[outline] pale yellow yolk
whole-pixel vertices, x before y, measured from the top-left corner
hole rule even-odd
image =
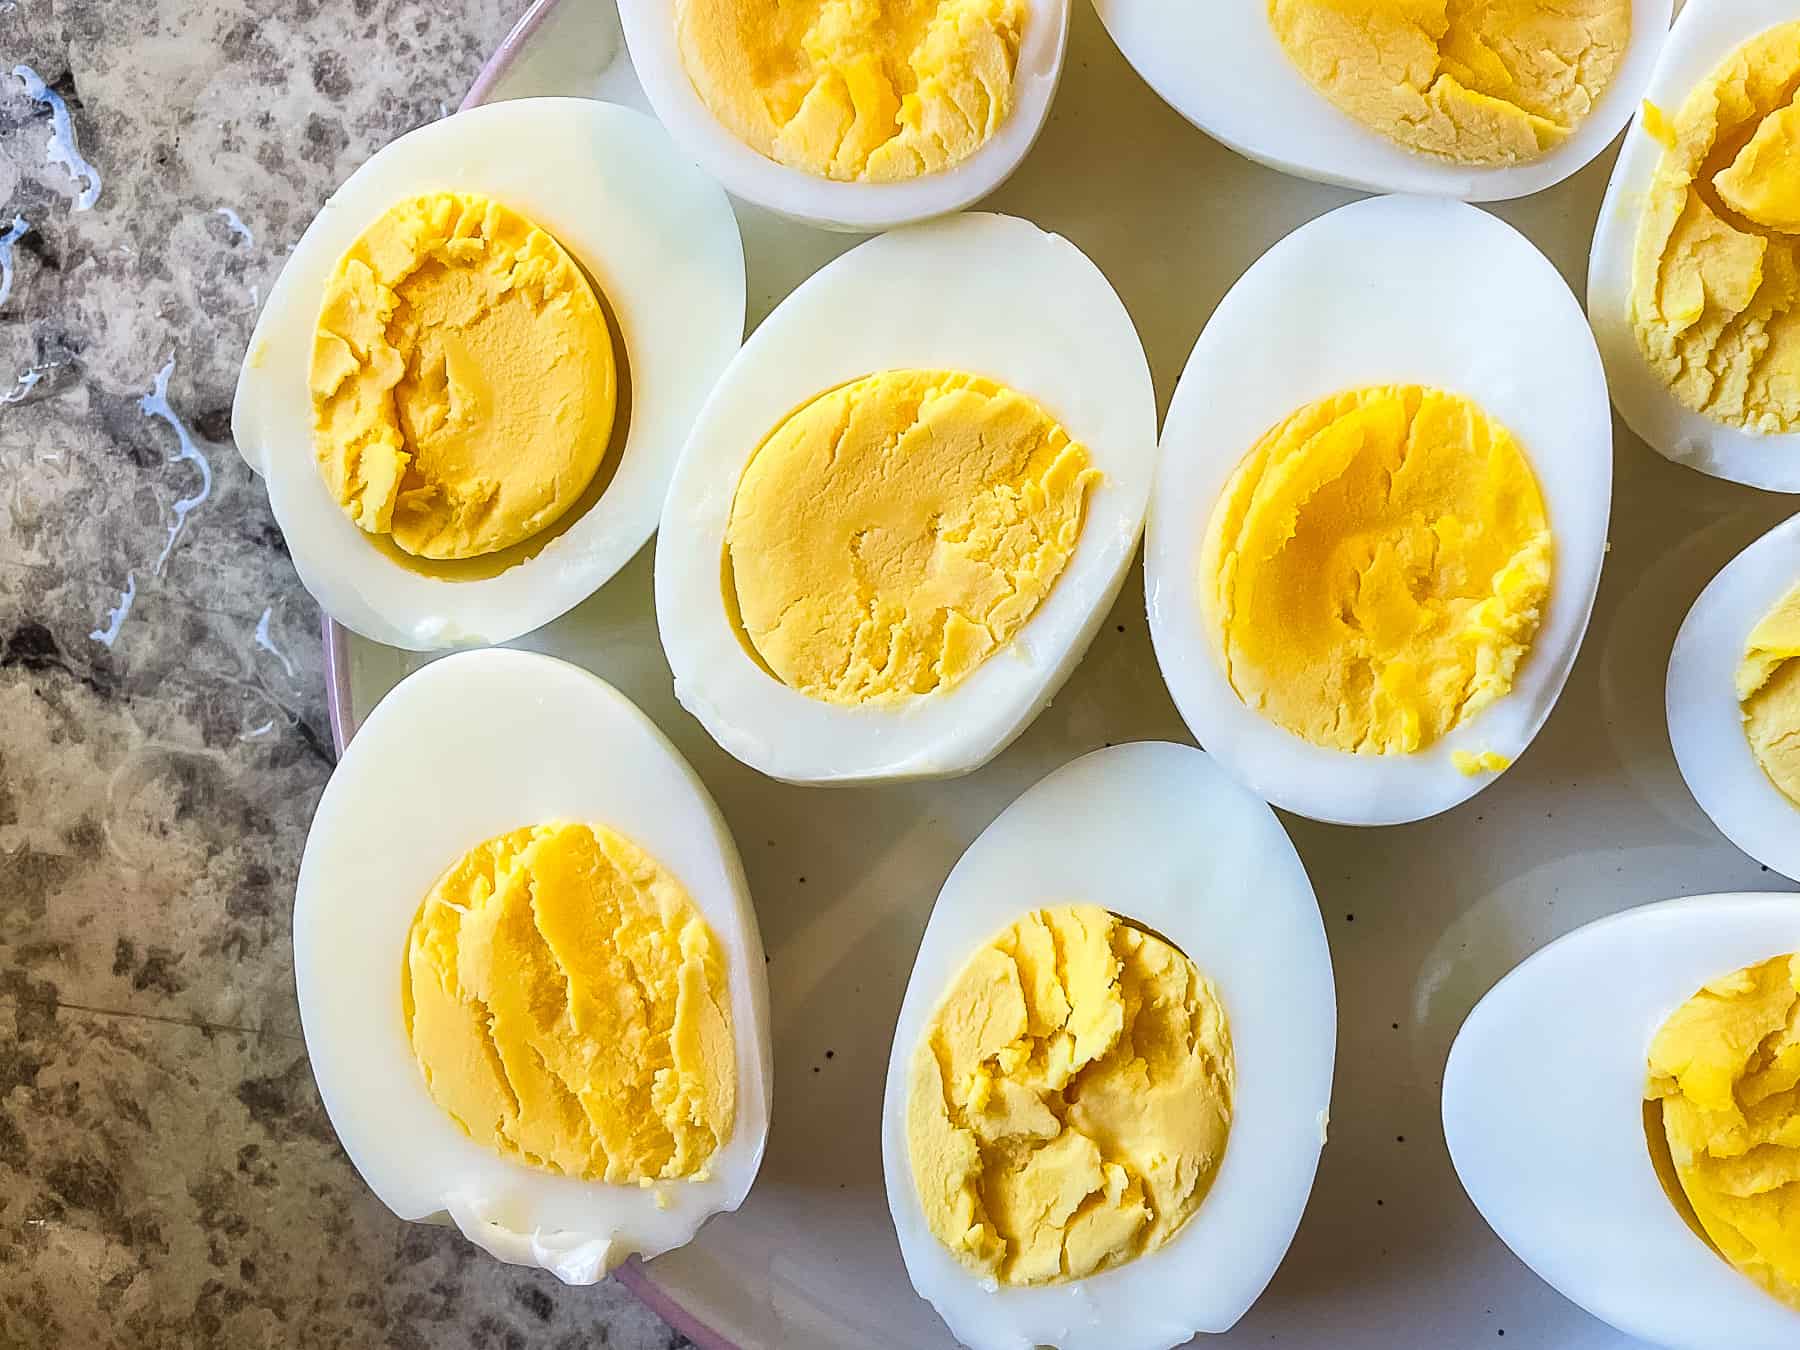
[[[944,170],[969,157],[992,137],[1011,110],[1015,70],[1026,12],[1025,0],[676,0],[679,41],[688,76],[710,111],[729,131],[771,160],[835,180],[897,181]]]
[[[757,450],[738,485],[726,535],[726,590],[748,644],[777,679],[816,698],[844,705],[921,694],[952,687],[1012,640],[1050,591],[1077,547],[1088,490],[1100,479],[1086,452],[1033,399],[972,374],[890,370],[852,382],[817,398],[784,421]]]
[[[1631,33],[1631,0],[1269,0],[1270,19],[1281,45],[1306,79],[1345,114],[1407,148],[1473,166],[1505,166],[1530,160],[1559,145],[1591,111],[1622,61]]]
[[[695,1177],[732,1134],[737,1072],[726,973],[720,944],[678,881],[641,850],[605,827],[556,823],[514,830],[471,849],[437,881],[413,922],[404,959],[403,1002],[411,1045],[433,1099],[476,1140],[529,1164],[574,1177],[622,1184]]]
[[[1785,433],[1800,430],[1800,200],[1800,115],[1792,102],[1800,77],[1800,21],[1775,27],[1746,43],[1691,92],[1673,120],[1657,118],[1665,148],[1645,200],[1633,258],[1632,318],[1640,349],[1683,405],[1720,422],[1754,432]]]
[[[978,951],[945,994],[910,1062],[906,1121],[911,1169],[930,1229],[967,1267],[1008,1285],[1039,1284],[1082,1277],[1155,1250],[1177,1233],[1203,1201],[1219,1166],[1231,1125],[1235,1069],[1226,1016],[1214,987],[1181,951],[1095,906],[1064,906],[1031,912]]]
[[[1759,764],[1775,786],[1800,807],[1800,583],[1795,586],[1750,634],[1735,682],[1747,736]]]
[[[613,347],[607,320],[585,275],[553,237],[508,207],[476,194],[442,193],[401,202],[372,224],[342,257],[325,289],[314,340],[310,374],[315,454],[328,486],[346,513],[366,533],[389,536],[405,552],[429,559],[469,558],[507,548],[550,526],[579,498],[600,467],[611,435],[617,392]]]
[[[1650,1048],[1647,1099],[1661,1102],[1666,1138],[1678,1180],[1704,1232],[1728,1261],[1780,1299],[1800,1309],[1800,956],[1782,956],[1714,981],[1675,1011],[1658,1032]]]
[[[1536,476],[1512,436],[1467,399],[1442,391],[1390,385],[1347,392],[1308,405],[1266,433],[1234,473],[1213,512],[1202,547],[1200,578],[1204,611],[1231,685],[1245,703],[1290,731],[1321,746],[1354,752],[1407,753],[1426,746],[1510,691],[1548,602],[1553,542]]]

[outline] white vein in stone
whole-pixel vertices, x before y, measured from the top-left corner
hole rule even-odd
[[[21,403],[43,378],[45,367],[31,367],[17,377],[15,390],[0,394],[0,405]]]
[[[287,676],[291,679],[297,673],[289,657],[273,643],[270,633],[272,608],[265,608],[260,617],[255,629],[254,638],[257,647],[271,654],[278,660]]]
[[[254,235],[233,208],[226,206],[214,207],[214,213],[222,217],[232,234],[242,239],[246,245],[254,245]]]
[[[114,645],[129,614],[135,599],[136,589],[135,570],[128,573],[126,586],[120,593],[119,603],[109,611],[104,626],[93,631],[89,635],[91,639],[111,649]]]
[[[0,304],[4,304],[10,296],[14,281],[14,267],[12,259],[15,244],[30,228],[29,223],[21,216],[15,215],[9,228],[4,235],[0,235]]]
[[[212,489],[213,477],[209,461],[198,449],[187,427],[175,412],[167,397],[168,384],[175,366],[176,357],[172,356],[155,377],[153,391],[139,399],[139,408],[146,416],[160,418],[175,432],[178,442],[177,452],[169,457],[169,463],[191,462],[196,465],[200,474],[200,485],[196,494],[177,500],[173,505],[174,522],[169,527],[167,540],[155,564],[155,575],[161,575],[186,525],[189,515],[208,500]]]
[[[74,210],[88,210],[94,206],[102,190],[102,177],[98,170],[81,155],[71,118],[65,101],[28,65],[21,64],[14,67],[12,73],[21,83],[27,96],[51,109],[52,133],[46,149],[46,162],[64,167],[79,187],[74,202]]]

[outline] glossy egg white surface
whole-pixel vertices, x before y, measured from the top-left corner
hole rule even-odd
[[[1304,225],[1265,253],[1225,296],[1193,348],[1167,414],[1146,546],[1147,606],[1158,661],[1175,703],[1198,741],[1234,776],[1276,806],[1328,823],[1390,825],[1435,815],[1478,793],[1496,774],[1465,775],[1452,760],[1458,750],[1518,759],[1547,718],[1563,686],[1589,622],[1606,544],[1612,485],[1612,427],[1602,366],[1581,310],[1557,271],[1527,239],[1485,211],[1450,200],[1391,196],[1352,203]],[[1514,433],[1542,487],[1555,549],[1549,608],[1510,693],[1440,740],[1410,755],[1357,755],[1313,745],[1246,706],[1229,684],[1202,611],[1199,563],[1207,523],[1231,474],[1260,437],[1298,408],[1342,389],[1389,383],[1433,385],[1470,398]]]
[[[1630,320],[1633,258],[1642,209],[1665,149],[1634,117],[1614,168],[1594,235],[1588,274],[1588,312],[1606,365],[1614,401],[1622,418],[1650,447],[1666,457],[1710,475],[1774,491],[1800,492],[1800,434],[1760,435],[1725,424],[1684,407],[1643,356]],[[1766,29],[1800,17],[1793,4],[1780,0],[1689,0],[1678,17],[1643,96],[1673,118],[1692,91],[1741,45]]]
[[[1155,463],[1155,402],[1148,365],[1130,317],[1106,278],[1073,244],[1017,218],[967,214],[883,235],[850,251],[809,278],[763,322],[726,371],[694,428],[674,477],[661,524],[655,579],[658,626],[680,700],[721,746],[747,765],[779,780],[821,783],[950,776],[976,769],[1004,748],[1041,711],[1082,656],[1118,591],[1140,539]],[[1104,479],[1089,492],[1080,543],[1052,590],[1010,644],[948,690],[880,704],[837,706],[783,685],[752,659],[728,612],[720,576],[726,532],[739,479],[756,449],[791,412],[828,390],[875,371],[905,368],[967,371],[993,379],[1037,400],[1088,452]]]
[[[673,0],[619,0],[618,10],[631,60],[651,107],[691,157],[734,196],[796,221],[829,229],[875,231],[930,219],[968,207],[1000,186],[1026,156],[1043,128],[1062,72],[1070,23],[1070,0],[1029,0],[1015,68],[1012,109],[992,137],[966,159],[940,172],[891,183],[844,182],[831,180],[766,158],[717,120],[694,88],[681,54]]]
[[[591,1283],[632,1253],[648,1258],[688,1242],[709,1215],[739,1207],[757,1174],[767,1139],[772,1079],[764,953],[737,852],[721,816],[688,764],[641,712],[608,684],[575,666],[536,653],[492,650],[452,655],[416,671],[385,697],[354,736],[324,792],[302,857],[293,922],[296,982],[308,1056],[335,1133],[366,1183],[402,1219],[455,1223],[468,1238],[505,1262],[544,1267],[568,1283]],[[725,957],[738,1078],[735,1126],[700,1180],[667,1181],[650,1187],[589,1182],[526,1166],[472,1139],[429,1095],[402,1018],[402,971],[410,924],[437,877],[471,847],[508,830],[554,820],[606,824],[645,850],[682,884],[720,942]]]
[[[1470,166],[1408,150],[1340,111],[1307,81],[1284,51],[1270,23],[1268,0],[1198,3],[1193,0],[1093,0],[1110,36],[1143,79],[1183,117],[1224,145],[1271,168],[1320,182],[1370,191],[1441,195],[1476,202],[1529,196],[1561,181],[1601,154],[1634,113],[1669,27],[1673,0],[1633,0],[1631,41],[1623,61],[1593,109],[1561,145],[1534,160],[1509,167]]]
[[[642,113],[588,99],[537,97],[473,108],[410,132],[378,151],[335,192],[295,246],[270,293],[250,342],[233,401],[233,435],[247,463],[261,476],[301,580],[332,618],[365,637],[396,647],[424,650],[508,641],[561,615],[611,578],[652,535],[676,458],[693,418],[742,339],[745,308],[743,252],[733,211],[723,192],[682,156],[664,130]],[[613,476],[594,506],[536,555],[490,579],[447,581],[393,562],[349,519],[327,488],[314,458],[308,372],[315,324],[324,288],[346,248],[394,203],[432,191],[475,191],[502,201],[549,231],[591,276],[623,347],[617,429],[602,472]]]
[[[1721,570],[1695,602],[1679,632],[1669,660],[1666,695],[1669,735],[1682,776],[1702,809],[1733,843],[1765,866],[1800,881],[1800,810],[1766,776],[1747,739],[1734,681],[1750,632],[1800,580],[1800,515],[1758,539]]]
[[[1662,1189],[1648,1152],[1642,1108],[1650,1043],[1668,1016],[1707,983],[1751,964],[1800,949],[1800,904],[1793,895],[1731,894],[1672,900],[1627,911],[1577,929],[1532,956],[1501,980],[1471,1012],[1451,1049],[1443,1080],[1443,1125],[1452,1162],[1469,1197],[1498,1236],[1536,1273],[1568,1298],[1625,1333],[1680,1350],[1789,1350],[1800,1342],[1800,1312],[1788,1308],[1730,1266],[1688,1227]]]
[[[1090,752],[1039,781],[996,818],[965,852],[943,885],[922,938],[896,1026],[883,1099],[882,1161],[888,1199],[909,1279],[969,1350],[1164,1350],[1200,1332],[1224,1332],[1248,1310],[1278,1269],[1306,1205],[1326,1133],[1336,1044],[1336,1002],[1329,949],[1309,879],[1283,828],[1268,807],[1232,782],[1203,752],[1171,743],[1141,742]],[[1218,988],[1234,1049],[1237,1091],[1231,1130],[1213,1186],[1189,1222],[1160,1249],[1086,1279],[1039,1287],[986,1287],[929,1230],[912,1178],[905,1127],[908,1063],[940,1000],[975,951],[1032,909],[1068,903],[1094,903],[1154,930],[1179,947]]]

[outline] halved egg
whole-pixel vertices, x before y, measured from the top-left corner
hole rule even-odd
[[[1419,193],[1483,201],[1524,197],[1561,181],[1599,155],[1631,117],[1669,28],[1672,0],[1511,0],[1504,4],[1347,5],[1334,0],[1249,0],[1234,4],[1196,4],[1178,0],[1095,0],[1100,17],[1124,56],[1155,91],[1194,125],[1245,156],[1299,177],[1370,191]]]
[[[1704,989],[1713,997],[1727,996],[1734,973],[1800,950],[1800,900],[1791,895],[1739,894],[1696,897],[1652,904],[1592,923],[1551,944],[1510,972],[1472,1011],[1451,1048],[1443,1083],[1443,1125],[1459,1180],[1486,1221],[1515,1254],[1558,1291],[1621,1331],[1660,1345],[1700,1350],[1727,1344],[1750,1350],[1774,1350],[1800,1343],[1800,1311],[1786,1306],[1727,1263],[1676,1207],[1683,1181],[1661,1178],[1649,1144],[1662,1127],[1646,1109],[1653,1047],[1670,1016]]]
[[[582,98],[537,98],[477,107],[420,128],[384,147],[342,185],[301,237],[263,307],[236,387],[232,431],[245,460],[262,478],[303,584],[338,622],[380,643],[418,650],[508,641],[561,615],[610,579],[653,533],[673,465],[693,418],[742,338],[746,294],[742,249],[730,203],[647,115]]]
[[[1159,665],[1184,721],[1227,770],[1271,803],[1329,823],[1397,824],[1439,813],[1471,796],[1525,750],[1555,704],[1589,622],[1604,551],[1611,495],[1611,422],[1602,367],[1581,311],[1555,268],[1519,233],[1482,210],[1442,199],[1388,197],[1351,204],[1305,225],[1269,250],[1230,290],[1195,344],[1167,415],[1146,547],[1147,608]]]
[[[737,853],[723,820],[687,763],[641,712],[596,676],[552,658],[505,649],[453,655],[413,673],[380,702],[352,740],[321,799],[302,860],[294,913],[295,976],[308,1054],[328,1116],[353,1164],[381,1200],[401,1219],[451,1223],[502,1261],[543,1267],[569,1283],[591,1283],[633,1253],[648,1258],[688,1242],[709,1215],[739,1207],[755,1178],[767,1140],[772,1077],[764,954]]]
[[[1192,747],[1139,742],[1091,753],[1049,775],[1008,807],[966,851],[943,885],[923,936],[897,1022],[883,1102],[882,1170],[907,1275],[963,1345],[979,1350],[1038,1345],[1073,1350],[1158,1350],[1231,1327],[1252,1305],[1279,1266],[1304,1211],[1325,1136],[1335,1053],[1335,997],[1329,950],[1307,874],[1275,815]]]
[[[1140,537],[1154,466],[1155,403],[1147,362],[1130,317],[1105,277],[1072,243],[1012,217],[973,214],[891,233],[863,244],[817,272],[771,314],[728,368],[694,428],[665,503],[655,574],[658,624],[680,701],[732,755],[769,776],[795,782],[843,782],[960,775],[992,759],[1049,701],[1082,655],[1117,592]]]

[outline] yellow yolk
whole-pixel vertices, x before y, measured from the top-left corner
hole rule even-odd
[[[314,340],[310,373],[315,455],[328,486],[349,517],[367,533],[389,536],[405,552],[428,559],[456,559],[488,554],[524,540],[553,524],[580,496],[598,471],[610,440],[617,393],[613,348],[607,320],[585,275],[551,235],[502,204],[473,193],[442,193],[401,202],[372,224],[344,254],[325,289]]]
[[[620,1184],[695,1177],[730,1136],[735,1110],[736,1070],[726,969],[718,941],[678,881],[638,848],[605,827],[555,823],[515,830],[472,848],[437,881],[414,920],[405,952],[403,1000],[410,1043],[434,1100],[476,1140],[529,1164],[573,1177]]]
[[[726,536],[726,591],[746,641],[768,670],[789,686],[831,703],[850,704],[948,690],[1012,640],[1056,582],[1078,545],[1088,490],[1100,479],[1086,452],[1031,398],[974,375],[930,371],[886,371],[853,382],[814,399],[782,423],[755,452],[737,489]]]
[[[1753,432],[1786,433],[1800,430],[1800,201],[1800,114],[1791,102],[1800,76],[1800,21],[1772,28],[1741,47],[1690,93],[1662,138],[1666,146],[1645,199],[1634,252],[1631,311],[1639,348],[1683,405],[1718,421]]]
[[[1234,473],[1210,518],[1200,568],[1204,612],[1232,687],[1246,704],[1314,744],[1354,752],[1408,753],[1426,746],[1509,692],[1548,603],[1553,543],[1537,478],[1512,435],[1466,398],[1416,386],[1385,386],[1347,392],[1309,404],[1266,433]]]
[[[966,1266],[1008,1285],[1040,1284],[1082,1277],[1157,1249],[1181,1229],[1205,1198],[1226,1147],[1233,1109],[1234,1064],[1226,1017],[1214,987],[1180,950],[1094,906],[1067,906],[1031,912],[977,952],[946,993],[910,1063],[906,1123],[911,1168],[930,1229]]]
[[[1711,983],[1669,1016],[1650,1046],[1647,1100],[1661,1102],[1664,1129],[1676,1175],[1701,1227],[1726,1260],[1784,1302],[1800,1309],[1800,955],[1778,957]]]
[[[1760,766],[1778,789],[1800,807],[1800,584],[1796,584],[1751,633],[1735,680],[1747,737]]]
[[[1306,79],[1349,117],[1407,148],[1471,166],[1506,166],[1530,160],[1558,146],[1591,111],[1622,61],[1631,33],[1631,0],[1269,0],[1270,19],[1279,42]]]
[[[761,154],[782,164],[835,180],[897,181],[937,172],[968,158],[992,137],[1011,109],[1015,71],[1027,6],[1023,0],[676,0],[679,43],[688,75],[705,105],[726,128]]]

